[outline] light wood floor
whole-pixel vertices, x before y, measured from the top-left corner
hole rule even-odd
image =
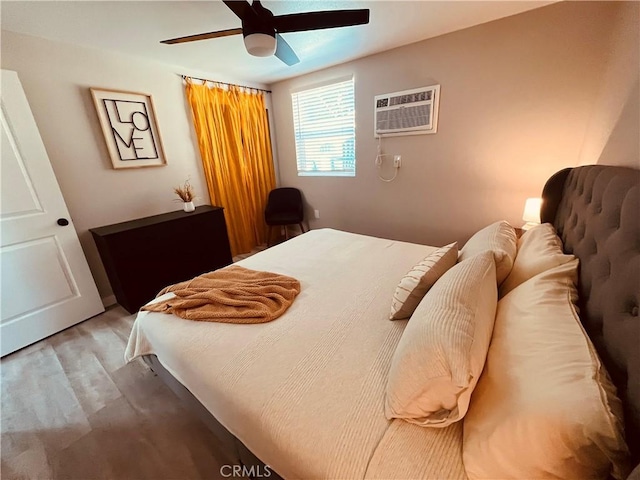
[[[216,457],[217,441],[202,423],[183,407],[175,395],[140,360],[124,364],[124,350],[134,317],[117,305],[102,314],[4,358],[1,362],[1,404],[2,410],[1,479],[180,479],[221,478],[220,469],[225,460],[220,456]]]

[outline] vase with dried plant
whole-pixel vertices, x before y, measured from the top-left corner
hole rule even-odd
[[[189,180],[186,180],[183,185],[174,188],[174,193],[180,198],[175,201],[183,201],[183,210],[186,212],[192,212],[196,209],[193,201],[196,195],[193,188],[190,184]]]

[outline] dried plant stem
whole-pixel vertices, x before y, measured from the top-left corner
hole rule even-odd
[[[186,202],[192,202],[195,197],[195,193],[193,188],[190,184],[189,179],[182,185],[174,188],[174,191],[181,201]]]

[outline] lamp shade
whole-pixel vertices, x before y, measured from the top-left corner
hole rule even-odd
[[[253,33],[244,37],[244,41],[247,52],[253,56],[266,57],[274,55],[276,48],[276,37],[262,33]]]
[[[541,208],[542,200],[541,198],[528,198],[525,203],[525,205],[522,219],[527,223],[540,224],[540,212]]]

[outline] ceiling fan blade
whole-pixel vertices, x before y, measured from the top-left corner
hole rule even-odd
[[[323,11],[312,12],[274,16],[271,22],[277,32],[281,33],[303,31],[358,25],[369,23],[369,9],[359,9],[355,10],[345,10]]]
[[[298,57],[290,46],[284,39],[280,34],[276,34],[276,40],[277,40],[275,56],[287,65],[291,66],[300,62]]]
[[[247,16],[257,16],[251,7],[251,5],[245,0],[223,0],[223,3],[237,16],[244,21]]]
[[[189,42],[209,39],[222,37],[239,34],[242,34],[242,28],[236,28],[234,29],[230,29],[218,31],[199,34],[165,40],[164,40],[159,43],[168,44],[176,44]]]

